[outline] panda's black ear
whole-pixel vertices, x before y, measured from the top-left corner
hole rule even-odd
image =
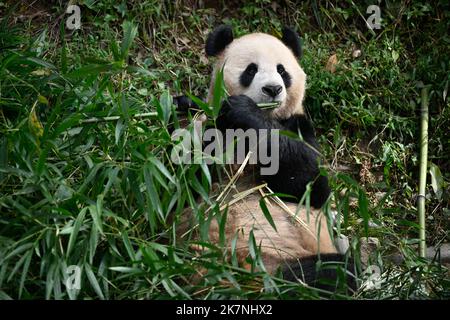
[[[284,27],[282,33],[282,39],[281,39],[284,44],[289,47],[297,58],[299,58],[302,56],[302,52],[301,41],[299,35],[292,29],[288,27]]]
[[[224,50],[227,45],[233,41],[233,35],[232,28],[227,25],[220,25],[213,30],[208,36],[206,43],[205,49],[207,56],[214,56],[218,54]]]

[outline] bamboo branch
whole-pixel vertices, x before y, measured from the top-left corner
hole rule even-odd
[[[82,119],[80,122],[84,124],[94,123],[111,121],[115,121],[120,119],[124,117],[121,116],[109,116],[105,117],[95,117],[87,119]],[[132,116],[133,119],[137,118],[141,118],[152,117],[157,116],[157,112],[149,112],[145,113],[142,113],[136,114]]]
[[[100,122],[116,121],[124,117],[120,116],[108,116],[106,117],[95,117],[86,119],[82,119],[80,122],[83,124],[97,123]],[[144,118],[157,116],[157,112],[149,112],[145,113],[139,113],[132,116],[130,117],[134,119],[140,118]],[[277,102],[275,103],[263,103],[257,105],[263,109],[274,108],[276,107],[280,104]]]
[[[422,257],[426,257],[426,250],[425,227],[425,197],[426,185],[427,169],[428,137],[428,95],[427,88],[423,87],[421,95],[421,126],[420,149],[420,164],[419,187],[418,205],[419,225],[420,226],[419,233],[419,238],[420,242],[419,249],[419,255]]]

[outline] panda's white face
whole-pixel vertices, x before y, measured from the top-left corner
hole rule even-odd
[[[295,113],[303,113],[302,102],[304,94],[306,81],[306,75],[299,65],[291,50],[278,39],[270,35],[259,33],[253,33],[234,40],[219,57],[216,67],[215,72],[223,67],[225,86],[229,95],[246,95],[257,103],[280,102],[280,106],[272,110],[273,115],[287,117]]]
[[[272,102],[283,102],[286,100],[287,90],[291,83],[290,76],[281,63],[277,63],[274,61],[269,61],[263,56],[261,57],[249,57],[248,64],[239,67],[235,66],[233,71],[232,66],[228,67],[226,62],[224,71],[228,78],[236,74],[239,74],[239,86],[235,86],[234,94],[243,94],[248,96],[257,103]]]

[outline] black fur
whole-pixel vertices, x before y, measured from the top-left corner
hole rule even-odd
[[[258,66],[254,63],[250,63],[241,75],[240,78],[240,83],[243,87],[247,87],[250,85],[254,78],[258,70]]]
[[[310,198],[311,205],[316,208],[321,208],[329,196],[330,192],[327,177],[321,176],[318,165],[319,161],[318,147],[311,123],[302,115],[294,116],[289,119],[281,121],[270,117],[267,113],[260,109],[252,99],[244,95],[230,97],[224,102],[219,116],[216,122],[218,128],[222,131],[229,129],[268,129],[270,134],[271,129],[289,130],[295,133],[301,132],[305,142],[294,139],[284,135],[280,135],[279,148],[279,169],[277,174],[264,176],[264,178],[274,192],[294,195],[299,201],[306,190],[307,183],[314,181]],[[268,144],[268,149],[270,153],[270,144]],[[270,141],[269,137],[266,141]]]
[[[176,96],[178,97],[173,97],[173,104],[177,106],[177,110],[182,112],[186,112],[187,113],[189,109],[194,108],[198,108],[198,107],[189,97],[185,96]]]
[[[284,44],[289,47],[297,58],[300,58],[302,55],[302,50],[300,38],[297,33],[290,28],[288,27],[284,27],[282,33],[282,39],[281,39]]]
[[[207,56],[215,56],[224,50],[227,45],[233,41],[233,32],[231,27],[227,25],[221,25],[216,28],[209,34],[206,42],[205,51]]]
[[[338,254],[321,254],[319,259],[318,255],[302,258],[301,261],[296,261],[287,266],[283,270],[283,278],[290,281],[295,281],[298,279],[311,286],[317,288],[333,292],[340,288],[356,291],[357,287],[355,273],[355,265],[351,258],[346,260],[345,256]],[[338,271],[339,267],[341,270],[340,274]],[[339,274],[344,276],[339,278]],[[341,278],[341,282],[337,281]]]
[[[278,64],[277,67],[277,71],[281,76],[285,85],[286,89],[290,87],[292,83],[290,74],[287,72],[282,64]]]

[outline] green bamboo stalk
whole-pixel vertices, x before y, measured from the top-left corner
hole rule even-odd
[[[423,87],[421,94],[421,126],[420,149],[420,164],[419,187],[418,205],[419,225],[419,238],[420,242],[419,247],[419,254],[422,258],[426,256],[425,226],[425,196],[426,184],[427,170],[428,138],[428,92],[426,87]]]

